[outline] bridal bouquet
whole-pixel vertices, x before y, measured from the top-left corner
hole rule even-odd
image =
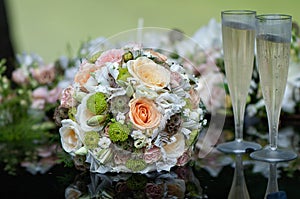
[[[170,170],[175,165],[185,165],[192,156],[194,145],[197,140],[198,136],[206,122],[204,118],[205,108],[201,102],[198,79],[189,73],[179,64],[170,62],[167,56],[151,49],[146,49],[136,45],[130,45],[117,49],[111,49],[100,53],[98,52],[89,58],[82,61],[79,69],[74,78],[74,83],[65,89],[62,93],[59,106],[56,111],[56,117],[61,117],[61,126],[59,130],[63,149],[72,156],[75,164],[80,164],[79,160],[83,160],[89,167],[90,171],[99,173],[114,172],[123,172],[144,173],[152,171]]]

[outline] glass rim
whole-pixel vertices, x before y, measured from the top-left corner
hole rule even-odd
[[[261,20],[285,20],[292,19],[292,16],[287,14],[262,14],[260,15],[256,15],[255,18]]]
[[[256,14],[256,11],[252,10],[225,10],[220,12],[222,13],[220,14],[232,14],[239,15],[252,14]]]

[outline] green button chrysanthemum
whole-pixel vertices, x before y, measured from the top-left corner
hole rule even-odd
[[[87,101],[87,109],[91,112],[96,115],[99,115],[104,112],[107,108],[107,104],[105,95],[102,93],[98,92],[89,97]]]
[[[127,168],[135,172],[141,171],[142,170],[146,168],[147,167],[147,163],[144,160],[140,159],[131,159],[127,160],[127,161],[125,165]]]
[[[110,137],[111,141],[115,142],[120,141],[122,142],[128,139],[128,136],[130,132],[130,129],[124,124],[119,123],[121,122],[114,122],[110,124],[108,132]]]
[[[98,133],[94,131],[89,131],[91,132],[87,132],[85,133],[84,142],[85,146],[89,149],[94,149],[98,147],[98,144],[100,137]]]

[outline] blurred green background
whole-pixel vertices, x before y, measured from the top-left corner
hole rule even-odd
[[[68,44],[75,53],[81,42],[101,36],[108,37],[126,30],[137,28],[138,18],[143,18],[145,27],[178,28],[185,32],[187,36],[192,36],[200,27],[207,24],[211,18],[215,18],[220,23],[220,11],[228,9],[247,9],[256,10],[258,14],[267,13],[283,13],[292,15],[295,21],[300,21],[300,0],[153,0],[149,1],[137,0],[7,0],[7,4],[14,46],[17,53],[24,52],[34,52],[42,56],[45,61],[52,61],[61,55],[66,54]]]

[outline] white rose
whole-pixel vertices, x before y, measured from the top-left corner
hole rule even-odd
[[[82,146],[82,141],[83,133],[78,124],[73,121],[70,119],[65,119],[67,120],[62,120],[62,126],[59,130],[59,134],[60,132],[62,146],[65,151],[72,154]]]

